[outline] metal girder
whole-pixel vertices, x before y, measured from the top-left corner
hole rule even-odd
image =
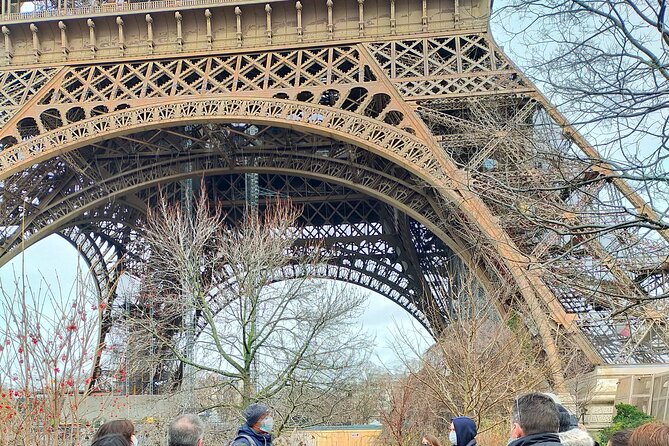
[[[156,179],[163,183],[170,175],[185,176],[183,165],[188,162],[192,175],[211,175],[207,180],[212,198],[220,202],[232,220],[243,215],[245,188],[241,171],[299,172],[303,177],[274,173],[263,175],[262,187],[269,199],[276,195],[289,198],[303,209],[300,219],[305,239],[324,238],[325,245],[337,252],[337,259],[329,268],[339,265],[339,276],[346,277],[396,301],[428,328],[437,322],[439,312],[428,316],[424,313],[426,293],[430,294],[424,283],[419,283],[420,267],[407,259],[388,264],[388,253],[381,249],[373,255],[355,257],[355,246],[361,246],[366,237],[371,244],[378,235],[372,228],[374,221],[379,221],[380,202],[370,201],[369,196],[316,178],[326,178],[386,197],[390,204],[407,207],[422,218],[437,220],[448,213],[446,203],[426,185],[391,163],[357,148],[326,139],[317,139],[294,132],[280,132],[268,127],[255,127],[251,136],[238,125],[225,126],[201,126],[197,128],[169,128],[135,135],[102,145],[97,144],[81,150],[78,157],[60,158],[50,161],[61,169],[60,190],[34,188],[39,205],[27,210],[27,244],[34,243],[57,228],[92,221],[106,221],[111,226],[137,227],[144,209],[157,202],[158,196],[179,197],[175,176],[171,188],[158,190]],[[22,242],[20,233],[16,232],[5,238],[5,245],[15,247],[6,251],[2,261],[8,261]],[[21,218],[21,207],[7,209],[5,219]],[[143,207],[133,207],[126,202],[130,193]],[[404,253],[412,240],[404,240],[402,249],[395,250]],[[40,197],[39,192],[48,193],[50,200]],[[395,236],[394,247],[403,244]],[[367,266],[355,269],[361,260]],[[53,170],[46,162],[43,167],[47,171]],[[380,247],[387,249],[390,245],[385,241]],[[405,274],[409,281],[398,279]],[[286,140],[291,141],[290,148],[286,148]],[[409,267],[415,272],[407,275]]]
[[[3,220],[9,222],[25,217],[26,229],[22,234],[14,230],[2,239],[3,252],[0,258],[4,263],[12,256],[11,252],[23,241],[30,245],[72,220],[83,215],[90,219],[97,218],[93,210],[100,209],[107,214],[118,213],[125,207],[134,208],[125,201],[111,201],[118,197],[125,197],[134,191],[172,178],[230,171],[293,171],[318,176],[324,176],[359,189],[369,191],[409,210],[427,222],[438,221],[448,214],[448,206],[435,192],[405,171],[380,158],[375,158],[355,147],[346,147],[329,141],[329,145],[293,152],[280,147],[271,157],[263,156],[264,147],[231,150],[227,160],[202,142],[201,151],[194,147],[187,153],[163,145],[161,156],[157,159],[129,148],[124,159],[116,146],[105,150],[98,147],[80,152],[91,159],[87,162],[81,157],[75,165],[72,159],[64,168],[61,161],[52,161],[62,169],[62,182],[58,191],[34,186],[34,200],[39,204],[27,209],[24,216],[21,207],[6,207]],[[90,171],[105,172],[94,179],[85,179],[71,172]],[[191,174],[186,174],[181,166],[190,162]],[[140,216],[136,216],[127,223],[135,227]],[[157,142],[153,134],[149,133],[145,137]],[[47,192],[49,201],[38,194]],[[144,196],[138,200],[149,205]],[[249,167],[251,158],[256,166]],[[13,177],[6,181],[11,186]],[[142,208],[133,211],[141,214]],[[44,169],[51,171],[47,163]]]
[[[661,240],[645,235],[643,228],[634,228],[634,217],[628,212],[632,205],[618,189],[594,169],[592,159],[578,157],[578,147],[570,148],[571,143],[561,138],[561,131],[546,115],[543,104],[529,97],[518,96],[504,100],[458,99],[423,102],[417,110],[434,133],[443,136],[439,139],[446,151],[476,179],[474,185],[496,213],[518,246],[537,264],[545,265],[544,279],[564,308],[578,317],[578,324],[607,362],[648,362],[650,350],[655,352],[657,362],[669,357],[669,342],[658,337],[652,342],[648,341],[646,323],[667,326],[666,304],[655,297],[669,289],[669,281],[660,278],[661,274],[653,273],[654,280],[638,280],[635,271],[642,270],[656,271],[667,251]],[[579,226],[586,228],[612,228],[593,235],[561,235],[561,230]],[[643,339],[635,344],[630,339]],[[644,348],[644,342],[653,347]]]
[[[308,219],[302,222],[301,235],[294,248],[294,255],[298,256],[313,249],[317,249],[329,260],[309,274],[316,278],[332,278],[359,285],[383,295],[401,306],[436,337],[439,329],[445,325],[449,316],[447,312],[439,313],[431,310],[454,298],[444,289],[439,289],[439,294],[431,294],[426,288],[426,282],[419,277],[423,274],[420,269],[425,263],[425,256],[415,256],[418,265],[408,265],[406,261],[404,234],[394,231],[392,222],[383,221],[389,216],[388,212],[376,212],[381,206],[372,206],[370,202],[363,206],[367,211],[364,219],[356,218],[352,221],[345,219],[353,215],[350,211],[350,201],[340,201],[336,206],[344,208],[332,214],[332,221],[318,217],[315,222]],[[224,288],[213,294],[210,305],[214,313],[219,311],[228,303]],[[277,273],[276,280],[286,280],[300,277],[304,272],[303,268],[289,267]],[[445,263],[455,255],[445,244],[437,242],[434,246],[438,246]],[[204,320],[200,320],[197,325],[201,331],[204,327]],[[439,302],[429,303],[428,299],[439,299]],[[226,285],[231,285],[227,280],[219,280]],[[314,248],[314,241],[320,242]],[[445,306],[451,308],[452,302]],[[443,268],[442,273],[449,269]]]
[[[514,283],[530,311],[558,377],[561,373],[556,331],[575,342],[593,363],[624,357],[636,360],[634,354],[649,338],[650,329],[640,327],[641,342],[604,344],[591,325],[604,301],[578,290],[594,284],[602,289],[633,290],[638,296],[664,286],[650,279],[636,280],[601,240],[589,240],[587,256],[559,254],[560,246],[583,241],[552,235],[551,230],[524,220],[509,225],[506,201],[510,191],[494,173],[486,173],[480,167],[491,159],[504,166],[503,172],[513,187],[538,184],[554,171],[527,167],[529,155],[521,150],[543,128],[538,119],[543,112],[593,159],[597,156],[495,45],[487,32],[462,32],[386,37],[358,44],[338,42],[315,45],[157,57],[147,60],[66,64],[59,72],[30,71],[39,78],[27,94],[6,93],[11,110],[0,128],[3,232],[0,236],[0,264],[15,254],[23,239],[27,247],[52,232],[91,221],[140,227],[142,215],[158,194],[158,187],[188,177],[183,164],[188,162],[191,176],[254,173],[309,178],[319,185],[332,184],[398,208],[405,222],[388,226],[400,232],[401,274],[409,278],[421,299],[448,288],[441,268],[448,256],[421,257],[421,250],[429,250],[431,236],[463,250],[484,246],[492,255],[479,264],[464,257],[465,262],[484,276]],[[515,210],[531,209],[537,203],[552,205],[555,214],[541,216],[561,224],[572,220],[573,201],[594,214],[593,200],[579,198],[583,190],[525,195]],[[299,196],[305,208],[324,221],[339,214],[342,220],[368,217],[351,208],[342,214],[343,195],[333,190],[306,190]],[[551,279],[566,271],[571,274],[590,261],[604,266],[570,287]],[[613,184],[635,208],[644,206],[618,179]],[[18,85],[27,75],[18,72],[2,85]],[[27,232],[19,234],[15,224],[20,215],[25,215]],[[343,263],[336,274],[364,274]],[[614,193],[595,183],[587,193]],[[376,258],[369,257],[362,263],[373,269],[381,267]],[[226,198],[233,210],[244,195]],[[633,313],[644,325],[652,314]],[[587,303],[582,311],[572,311],[577,300]],[[447,307],[442,301],[438,311],[447,315]],[[654,340],[659,359],[664,354]],[[608,303],[608,316],[616,309]]]
[[[548,353],[553,359],[555,380],[560,381],[559,359],[547,326],[545,310],[541,309],[540,300],[550,306],[553,299],[538,277],[531,277],[521,266],[523,261],[510,240],[500,243],[508,238],[494,222],[480,214],[488,212],[480,200],[463,188],[468,180],[452,164],[416,117],[408,117],[413,113],[385,81],[378,84],[369,99],[363,99],[361,90],[351,87],[344,99],[338,98],[333,106],[281,99],[246,99],[242,97],[197,99],[191,98],[179,101],[150,101],[151,105],[112,112],[60,127],[56,124],[54,129],[32,138],[27,142],[9,146],[0,153],[0,177],[6,177],[21,170],[25,162],[38,163],[61,153],[68,153],[85,145],[95,145],[100,141],[129,135],[141,131],[173,125],[191,125],[198,122],[245,122],[261,125],[295,128],[307,133],[329,136],[364,149],[370,153],[381,155],[398,169],[406,169],[415,177],[433,184],[442,199],[455,203],[458,212],[478,226],[494,244],[501,257],[495,269],[504,264],[518,283],[518,288],[528,303],[540,329]],[[411,126],[398,130],[396,118],[394,125],[384,122],[386,113],[378,114],[389,108]],[[573,326],[560,307],[553,306],[550,310],[567,327]],[[438,229],[444,226],[440,217],[433,226],[443,240],[446,235]],[[597,353],[590,353],[590,358],[597,362]],[[587,343],[579,341],[584,349],[589,348]]]
[[[95,283],[99,295],[103,300],[111,302],[114,300],[119,278],[121,273],[125,247],[121,244],[123,240],[115,240],[102,231],[98,233],[85,231],[80,226],[69,226],[58,234],[75,247],[89,268],[89,272]]]
[[[319,249],[323,250],[327,257],[332,257],[315,276],[349,281],[374,291],[394,301],[411,314],[430,331],[444,324],[448,314],[425,311],[442,305],[451,297],[442,295],[447,290],[439,289],[440,304],[427,304],[426,299],[438,297],[426,294],[425,281],[420,281],[418,277],[426,256],[416,253],[412,259],[417,265],[408,264],[404,252],[411,240],[400,240],[408,234],[395,231],[393,222],[383,221],[390,215],[382,204],[364,195],[358,194],[344,187],[299,177],[273,174],[261,176],[260,184],[268,195],[263,205],[281,195],[290,197],[292,202],[303,208],[299,221],[302,233],[301,240],[295,245],[296,253],[316,240],[320,240]],[[243,175],[229,175],[206,177],[207,192],[221,204],[231,223],[243,215],[244,201],[233,199],[243,194]],[[435,246],[440,246],[440,252],[445,260],[453,256],[452,251],[437,238],[433,236],[429,255],[434,262]],[[138,196],[150,203],[159,193],[154,189],[143,189]],[[116,222],[107,222],[107,227],[124,227],[122,219]],[[293,278],[289,270],[284,273],[284,279]],[[329,200],[335,194],[342,197],[338,200]],[[141,253],[131,253],[131,257],[139,257]],[[115,213],[116,218],[124,214]],[[176,192],[169,195],[179,196]],[[319,196],[314,191],[324,195]]]
[[[47,81],[53,77],[58,69],[42,67],[38,68],[22,70],[0,72],[0,125],[3,125],[12,118],[15,113],[33,96],[42,88]]]

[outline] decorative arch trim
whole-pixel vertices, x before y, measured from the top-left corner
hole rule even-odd
[[[0,180],[20,171],[27,166],[96,142],[145,130],[197,122],[244,122],[289,128],[308,133],[314,133],[356,145],[393,161],[427,181],[443,177],[441,166],[427,144],[415,135],[375,119],[339,109],[294,101],[278,99],[252,99],[223,97],[223,98],[172,100],[155,103],[144,107],[130,108],[83,120],[27,139],[0,152]]]

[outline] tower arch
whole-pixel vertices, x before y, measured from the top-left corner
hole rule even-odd
[[[659,268],[626,265],[597,240],[584,242],[572,234],[563,235],[561,228],[593,214],[592,203],[602,196],[620,197],[614,206],[644,215],[649,208],[620,178],[610,177],[610,166],[586,167],[586,187],[572,187],[571,180],[557,181],[553,166],[536,153],[537,135],[547,127],[565,145],[576,146],[597,165],[599,156],[505,55],[487,32],[488,4],[439,0],[403,3],[399,12],[387,0],[369,0],[351,9],[336,2],[302,1],[299,11],[290,3],[274,5],[275,18],[305,14],[300,26],[275,20],[271,26],[262,4],[241,2],[237,9],[219,2],[169,6],[124,3],[120,25],[110,13],[88,8],[49,11],[53,16],[34,16],[3,11],[6,58],[0,70],[0,218],[0,263],[17,253],[22,239],[28,245],[53,232],[62,232],[97,258],[91,240],[98,244],[109,234],[119,248],[127,245],[117,225],[136,230],[158,184],[184,179],[188,169],[218,176],[258,175],[264,180],[286,176],[347,188],[421,225],[426,246],[434,235],[464,259],[473,251],[489,253],[483,261],[468,261],[479,275],[512,283],[531,312],[558,380],[561,346],[575,344],[593,364],[625,360],[641,362],[667,360],[669,342],[654,334],[668,323],[649,296],[667,284]],[[632,334],[627,339],[618,326],[622,309],[635,298],[651,309],[625,311]],[[40,26],[41,50],[36,51],[31,22],[55,20],[67,13],[67,26]],[[546,201],[551,205],[539,226],[530,225],[533,209]],[[17,217],[25,214],[27,232],[16,232]],[[582,244],[586,249],[564,256],[564,248]],[[559,184],[547,193],[542,186],[546,177]],[[254,147],[250,128],[264,139]],[[527,182],[540,191],[524,193]],[[549,159],[561,148],[547,148]],[[596,265],[582,275],[578,267]]]

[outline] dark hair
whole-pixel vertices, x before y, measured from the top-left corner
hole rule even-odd
[[[113,433],[105,435],[96,436],[91,445],[92,446],[131,446],[131,442],[124,435],[120,433]]]
[[[525,436],[540,433],[557,433],[559,430],[560,420],[558,410],[554,401],[548,396],[541,393],[531,393],[518,397],[514,402],[512,413],[512,421],[519,424]]]
[[[93,441],[100,437],[105,436],[112,434],[119,434],[125,437],[128,442],[131,442],[131,438],[135,431],[133,423],[129,420],[125,419],[119,420],[113,420],[103,424],[99,428],[93,438]]]
[[[657,422],[654,422],[642,425],[633,430],[629,439],[629,445],[640,446],[665,446],[669,444],[669,424]]]
[[[617,431],[610,435],[608,442],[611,446],[628,446],[630,443],[630,436],[633,431],[628,429],[624,430]]]
[[[575,416],[566,409],[562,404],[556,403],[560,420],[559,425],[559,432],[565,432],[573,429],[578,428],[578,422]]]
[[[168,446],[196,446],[203,436],[204,432],[204,426],[198,415],[192,414],[186,414],[176,417],[169,426],[168,435]]]
[[[441,446],[441,445],[438,439],[434,436],[429,434],[425,434],[422,438],[424,438],[433,446]]]

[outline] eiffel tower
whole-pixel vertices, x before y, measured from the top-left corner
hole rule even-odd
[[[489,31],[489,4],[476,0],[161,0],[157,1],[37,0],[29,7],[19,0],[1,0],[4,51],[0,73],[0,266],[49,235],[58,234],[76,247],[89,265],[101,296],[114,297],[118,278],[133,257],[131,241],[141,239],[142,220],[164,190],[175,201],[202,178],[209,194],[221,201],[228,215],[239,216],[249,199],[263,207],[277,197],[288,197],[304,209],[300,221],[304,240],[319,240],[336,254],[322,276],[356,284],[394,300],[436,336],[452,315],[458,273],[473,272],[487,291],[503,284],[514,287],[515,299],[495,304],[504,313],[522,302],[526,325],[538,338],[558,377],[568,374],[564,358],[575,354],[590,364],[668,362],[667,310],[653,297],[666,292],[668,269],[660,260],[666,253],[668,233],[634,227],[634,214],[657,219],[641,197],[629,187],[496,45]],[[602,236],[563,230],[574,226],[611,228]],[[102,342],[112,326],[111,304],[104,316]]]

